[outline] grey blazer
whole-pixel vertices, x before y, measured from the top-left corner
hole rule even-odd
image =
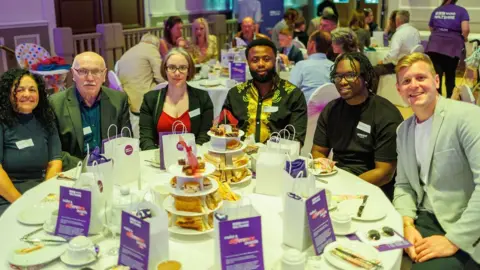
[[[430,160],[427,171],[428,177],[427,185],[420,184],[419,171],[417,164],[415,150],[415,116],[410,117],[399,126],[397,133],[397,148],[398,156],[397,173],[393,204],[401,215],[416,218],[418,208],[426,191],[437,219],[446,233],[446,237],[464,251],[470,254],[476,262],[480,262],[480,248],[477,244],[480,240],[480,120],[480,108],[473,105],[439,97],[434,114],[430,141],[424,143],[428,145],[428,153]]]

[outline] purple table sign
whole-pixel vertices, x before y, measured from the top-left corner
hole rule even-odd
[[[321,191],[309,198],[306,202],[306,209],[310,233],[312,238],[312,242],[314,246],[315,252],[317,256],[322,254],[325,247],[330,243],[336,240],[333,229],[331,221],[329,214],[327,201],[326,199],[325,190],[321,190]]]
[[[149,251],[150,245],[149,246],[150,234],[149,223],[128,213],[123,211],[122,214],[121,233],[120,240],[120,247],[119,251],[118,264],[128,266],[133,269],[140,270],[147,270],[148,268]]]
[[[234,80],[238,82],[245,82],[246,80],[246,63],[229,62],[230,72],[230,79]]]
[[[55,230],[55,235],[60,236],[68,240],[76,236],[81,235],[88,236],[91,213],[91,192],[86,190],[72,188],[61,186],[60,189],[59,212]]]
[[[403,239],[401,241],[393,243],[380,245],[378,246],[374,246],[375,248],[381,252],[386,251],[397,249],[403,249],[412,246],[412,244],[398,233],[399,232],[394,232]],[[359,237],[355,234],[350,234],[352,235],[347,235],[347,238],[353,241],[361,241]]]
[[[221,261],[222,270],[231,269],[241,269],[243,270],[264,269],[261,221],[261,217],[259,216],[248,218],[219,222],[220,251]]]

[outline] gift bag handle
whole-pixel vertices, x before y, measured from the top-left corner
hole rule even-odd
[[[277,133],[282,134],[283,132],[283,137],[280,138],[287,140],[291,139],[290,138],[290,134],[291,135],[290,131],[285,128],[283,129],[282,129]],[[288,133],[288,138],[286,134],[286,133]]]
[[[110,135],[110,129],[113,125],[115,128],[115,138],[117,137],[118,133],[118,129],[117,125],[113,124],[112,124],[108,127],[107,132],[107,138],[111,138]]]
[[[177,126],[181,125],[182,127],[182,132],[179,134],[183,134],[187,133],[187,129],[185,124],[180,120],[177,120],[172,123],[172,132],[173,134],[177,134],[176,130]]]
[[[120,133],[121,133],[122,138],[123,136],[123,130],[126,129],[129,131],[129,137],[132,138],[133,138],[131,129],[128,127],[126,126],[122,128]]]
[[[75,177],[76,181],[77,180],[79,179],[82,172],[82,168],[83,164],[82,161],[79,161],[76,166]]]
[[[273,132],[270,134],[269,141],[275,142],[273,143],[278,143],[279,141],[272,140],[272,138],[277,138],[279,140],[281,138],[281,134],[280,136],[279,132]]]
[[[289,164],[290,164],[288,173],[289,173],[290,176],[291,174],[292,168],[293,166],[291,157],[288,153],[284,155],[288,156],[287,157]]]
[[[287,124],[289,125],[286,125],[284,129],[287,130],[288,127],[291,127],[293,130],[293,135],[291,140],[295,140],[296,133],[296,129],[295,128],[292,124]],[[290,137],[289,135],[289,139],[290,141]]]

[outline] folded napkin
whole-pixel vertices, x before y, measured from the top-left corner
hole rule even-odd
[[[300,172],[303,172],[303,176],[301,177],[305,177],[307,176],[306,165],[305,160],[301,159],[297,159],[291,162],[289,161],[286,161],[286,166],[285,170],[294,178],[298,178],[297,177]]]
[[[87,165],[90,166],[92,165],[95,160],[99,166],[101,164],[107,162],[108,162],[112,159],[108,159],[100,153],[100,149],[98,146],[91,152],[90,153],[89,157],[88,155]]]
[[[55,57],[48,58],[41,61],[37,63],[32,65],[31,68],[32,70],[43,71],[49,71],[66,69],[70,69],[71,65],[68,65],[62,57],[54,56]]]

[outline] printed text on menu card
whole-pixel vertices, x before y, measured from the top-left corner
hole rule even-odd
[[[150,247],[149,243],[150,237],[150,223],[123,211],[122,216],[120,246],[118,261],[118,264],[128,266],[132,269],[147,270],[148,268],[149,251]]]
[[[238,82],[245,82],[246,80],[246,63],[242,63],[230,62],[230,79],[234,80]]]
[[[229,221],[224,221],[219,223],[220,244],[220,252],[222,269],[241,269],[245,270],[256,269],[264,269],[262,240],[261,223],[261,219],[260,215],[255,217],[247,218]]]
[[[72,188],[61,186],[60,189],[59,212],[55,230],[55,235],[60,236],[66,239],[70,239],[76,236],[81,235],[88,236],[91,212],[91,192],[86,190]]]
[[[328,209],[328,204],[326,199],[325,190],[322,190],[310,198],[306,202],[306,209],[310,232],[316,255],[321,255],[326,245],[336,240],[333,229]]]

